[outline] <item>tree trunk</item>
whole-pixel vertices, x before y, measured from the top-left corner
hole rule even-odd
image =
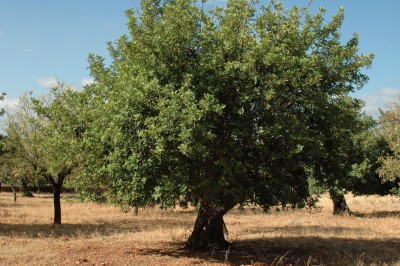
[[[47,176],[47,178],[50,182],[53,187],[54,203],[54,224],[61,224],[61,192],[63,184],[64,179],[71,173],[71,169],[66,169],[57,175],[57,182],[55,182],[54,178],[51,176]]]
[[[61,203],[60,199],[61,193],[61,184],[55,184],[57,185],[53,186],[54,196],[54,224],[61,224]]]
[[[345,198],[343,194],[330,191],[330,196],[332,200],[333,204],[333,214],[336,215],[345,215],[349,216],[353,214],[349,207],[348,206]]]
[[[186,244],[186,248],[193,249],[204,249],[212,247],[213,248],[226,249],[230,246],[229,242],[225,240],[224,233],[226,229],[223,217],[228,211],[234,207],[233,203],[223,204],[226,206],[218,206],[214,204],[207,202],[204,200],[200,200],[200,207],[193,231]]]
[[[22,197],[33,197],[33,195],[29,188],[27,184],[27,181],[23,178],[21,181],[21,191]]]
[[[134,206],[133,211],[134,216],[138,216],[138,206]]]
[[[15,189],[13,185],[11,185],[11,187],[13,194],[13,201],[16,202],[17,200],[17,194]]]

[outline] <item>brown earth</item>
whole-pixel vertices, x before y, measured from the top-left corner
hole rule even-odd
[[[332,215],[332,204],[326,196],[321,198],[316,210],[279,211],[275,210],[265,213],[259,208],[247,207],[243,210],[234,209],[226,215],[225,221],[229,232],[227,239],[234,244],[228,251],[211,250],[200,252],[188,251],[182,248],[192,229],[196,216],[194,209],[184,209],[161,210],[156,207],[138,211],[140,215],[136,217],[131,213],[123,213],[117,208],[111,206],[93,203],[79,203],[65,197],[62,203],[63,225],[52,226],[52,197],[47,194],[35,194],[34,198],[19,198],[15,204],[12,200],[12,194],[1,192],[0,197],[0,265],[260,265],[400,265],[400,202],[398,198],[390,197],[357,197],[347,196],[349,206],[358,214],[354,217],[337,217]]]

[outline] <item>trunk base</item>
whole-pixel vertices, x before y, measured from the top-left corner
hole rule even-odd
[[[220,207],[201,201],[201,205],[199,211],[195,224],[194,229],[186,244],[185,249],[198,249],[202,250],[207,249],[212,249],[227,250],[231,245],[225,238],[224,233],[227,232],[225,224],[223,219],[223,215],[227,213],[230,209],[234,207],[234,204],[227,204],[226,206]]]
[[[333,204],[333,214],[335,215],[352,216],[353,214],[353,213],[348,206],[345,198],[344,195],[340,194],[341,195],[332,195],[331,193],[331,197]]]
[[[13,201],[16,202],[17,202],[17,194],[15,189],[14,186],[11,186],[11,187],[13,194]]]

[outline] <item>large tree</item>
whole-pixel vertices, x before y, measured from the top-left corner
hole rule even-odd
[[[267,209],[271,206],[281,204],[286,206],[301,207],[308,203],[307,170],[318,161],[321,142],[321,131],[310,123],[326,114],[326,108],[334,109],[336,99],[341,99],[357,88],[361,87],[368,78],[359,71],[370,65],[372,56],[358,54],[358,40],[357,35],[342,45],[339,31],[343,18],[343,9],[328,22],[324,21],[325,13],[323,9],[313,16],[307,7],[286,9],[280,3],[274,2],[258,9],[250,2],[243,0],[228,0],[226,7],[206,11],[192,0],[165,1],[143,0],[140,15],[131,10],[127,11],[129,36],[124,35],[109,47],[112,63],[106,67],[103,57],[90,55],[90,71],[96,82],[85,88],[86,104],[91,111],[84,136],[87,149],[98,147],[102,151],[97,154],[101,160],[101,176],[108,177],[107,197],[115,203],[127,206],[141,206],[156,201],[163,207],[174,205],[180,194],[199,203],[199,210],[193,231],[187,243],[187,247],[227,246],[223,231],[223,216],[237,204],[256,203]],[[86,179],[96,174],[88,171],[81,178]]]

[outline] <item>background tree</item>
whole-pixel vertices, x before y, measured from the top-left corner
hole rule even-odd
[[[37,170],[52,185],[54,194],[54,224],[61,224],[61,193],[65,179],[72,175],[77,168],[79,164],[81,154],[80,141],[80,129],[77,120],[79,116],[75,107],[77,106],[78,92],[70,86],[64,83],[59,82],[57,86],[53,87],[48,94],[43,97],[32,99],[33,108],[39,118],[42,122],[43,127],[41,128],[44,138],[40,144],[40,155],[44,160]]]
[[[61,207],[60,196],[64,180],[68,176],[72,173],[76,160],[79,149],[75,147],[77,140],[74,129],[69,123],[70,119],[74,116],[73,108],[74,104],[72,99],[75,92],[65,85],[60,83],[57,87],[53,88],[48,95],[42,97],[37,99],[32,98],[30,94],[24,94],[19,98],[18,105],[14,109],[7,112],[7,126],[6,130],[7,138],[7,146],[11,154],[11,158],[14,163],[12,168],[13,173],[20,171],[31,172],[31,177],[40,178],[44,178],[53,187],[54,195],[54,224],[61,224]]]
[[[379,121],[379,126],[380,134],[388,144],[388,145],[392,153],[387,153],[382,155],[379,160],[382,165],[378,170],[379,175],[385,183],[391,183],[396,185],[391,191],[396,194],[400,195],[400,140],[400,107],[399,100],[398,100],[390,106],[388,111],[382,112]]]
[[[9,179],[13,186],[17,185],[21,187],[22,196],[32,196],[32,193],[29,187],[37,183],[39,176],[38,176],[34,167],[39,164],[39,147],[42,140],[39,130],[39,124],[35,120],[35,116],[29,99],[30,95],[28,93],[24,93],[18,100],[18,105],[12,108],[6,109],[5,124],[4,131],[6,135],[4,142],[6,153],[2,164],[7,165],[3,171]]]
[[[381,178],[377,175],[377,170],[380,166],[379,158],[384,155],[391,152],[386,142],[377,132],[377,122],[370,116],[361,113],[361,102],[348,98],[346,104],[342,104],[341,111],[337,112],[328,109],[323,121],[331,125],[328,127],[317,126],[324,135],[324,140],[321,144],[321,149],[319,162],[311,172],[314,181],[313,185],[322,191],[328,191],[333,203],[333,213],[351,215],[352,212],[346,202],[345,194],[351,192],[355,195],[386,195],[391,194],[391,190],[395,187],[395,183],[382,183]]]
[[[7,137],[2,137],[2,142],[3,142],[0,160],[0,177],[1,181],[10,186],[13,193],[13,198],[15,203],[17,200],[17,187],[19,187],[21,192],[22,192],[22,196],[25,196],[24,191],[29,193],[27,196],[33,196],[28,188],[28,185],[35,185],[37,179],[29,166],[23,160],[19,160],[18,156],[15,156],[15,150],[10,150],[8,141]]]
[[[107,197],[114,203],[124,206],[141,206],[157,201],[163,207],[173,206],[180,195],[186,195],[199,203],[199,213],[186,247],[227,246],[223,231],[223,216],[237,204],[256,203],[267,209],[271,206],[280,204],[290,207],[302,207],[310,202],[307,184],[307,169],[317,163],[321,150],[319,146],[326,139],[312,122],[319,119],[327,107],[341,114],[342,103],[335,100],[347,99],[348,93],[362,86],[367,79],[359,70],[370,65],[372,56],[358,54],[358,40],[356,35],[347,44],[341,45],[339,29],[343,19],[343,9],[326,24],[323,9],[313,16],[307,8],[285,9],[281,3],[273,2],[257,11],[249,1],[236,0],[228,1],[225,9],[220,7],[206,12],[192,1],[180,0],[168,2],[143,0],[140,15],[127,10],[130,37],[124,35],[109,47],[112,63],[107,68],[102,57],[93,55],[89,57],[90,69],[96,83],[85,87],[86,103],[98,119],[87,128],[84,137],[88,147],[101,147],[99,155],[107,185]],[[88,169],[81,179],[86,180],[96,175]],[[324,124],[328,129],[332,125]]]
[[[316,161],[311,170],[312,177],[315,178],[317,186],[328,192],[333,202],[333,214],[351,214],[351,211],[347,205],[344,195],[352,185],[352,178],[349,177],[352,170],[352,165],[358,161],[355,155],[360,146],[355,145],[354,138],[363,131],[361,117],[361,112],[362,102],[345,95],[336,95],[329,99],[325,104],[325,108],[321,108],[319,114],[313,117],[310,122],[310,128],[319,134],[318,143],[318,149]]]
[[[393,154],[388,142],[385,140],[384,136],[380,133],[381,129],[379,123],[370,116],[364,116],[363,122],[364,130],[359,134],[358,134],[354,140],[357,146],[360,147],[359,152],[355,157],[357,159],[357,163],[353,164],[351,173],[352,183],[350,190],[354,195],[389,195],[394,194],[394,192],[398,190],[400,184],[394,180],[391,181],[382,179],[379,175],[379,170],[382,166],[381,158]]]
[[[3,133],[0,133],[0,159],[1,159],[4,153],[4,137]],[[3,178],[0,174],[0,194],[2,190],[2,186]],[[2,93],[0,95],[0,101],[3,101],[5,97],[5,95],[6,94]],[[3,116],[5,111],[4,110],[2,107],[0,110],[0,117],[2,117]]]

